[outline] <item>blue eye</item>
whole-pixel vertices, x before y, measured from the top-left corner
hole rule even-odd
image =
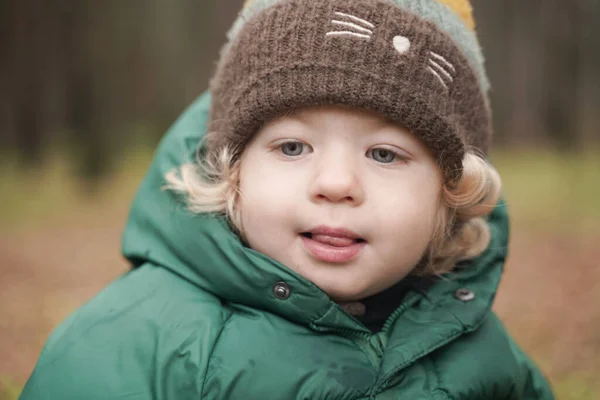
[[[306,149],[307,145],[301,142],[295,141],[290,141],[282,144],[280,146],[282,153],[288,156],[298,156],[304,153],[305,148]]]
[[[388,149],[382,148],[375,148],[368,151],[368,156],[376,161],[380,163],[388,164],[398,160],[400,158],[398,154]]]

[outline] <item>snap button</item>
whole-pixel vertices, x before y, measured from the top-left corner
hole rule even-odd
[[[291,291],[288,285],[284,282],[278,282],[274,285],[273,289],[273,293],[275,297],[281,300],[285,300],[289,298],[291,293]]]
[[[475,293],[470,290],[465,288],[461,288],[457,290],[456,290],[454,296],[459,300],[464,302],[468,302],[474,300],[475,298]]]

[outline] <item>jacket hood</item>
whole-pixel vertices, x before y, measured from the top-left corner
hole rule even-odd
[[[122,248],[124,256],[131,262],[134,268],[147,263],[166,269],[227,302],[237,303],[274,313],[293,321],[321,330],[347,330],[369,332],[362,325],[346,313],[315,285],[286,267],[264,255],[245,246],[232,231],[224,217],[209,214],[195,215],[188,211],[179,195],[162,189],[165,184],[165,174],[195,159],[199,142],[206,131],[211,98],[206,92],[188,108],[165,135],[158,147],[149,171],[143,181],[134,200],[123,236]],[[398,313],[395,325],[402,321],[419,320],[414,329],[425,329],[432,319],[441,323],[448,322],[457,333],[475,329],[489,312],[499,283],[507,251],[508,235],[508,219],[505,206],[502,202],[490,216],[492,241],[484,254],[441,279],[425,293],[415,293],[404,301],[414,306],[401,307],[404,312]],[[273,286],[282,281],[292,289],[288,300],[279,300],[273,293]],[[467,302],[457,300],[456,292],[463,287],[474,293],[475,297]]]

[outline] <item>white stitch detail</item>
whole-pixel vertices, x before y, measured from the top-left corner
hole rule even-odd
[[[428,66],[427,68],[437,77],[442,85],[447,89],[448,89],[448,87],[439,74],[432,68]]]
[[[371,35],[369,35],[361,34],[349,31],[334,31],[326,33],[326,36],[330,36],[335,35],[335,36],[344,35],[350,35],[358,37],[370,39],[371,37]]]
[[[406,37],[400,35],[393,37],[393,42],[392,42],[394,47],[400,54],[404,54],[405,53],[409,50],[411,45],[410,40]]]
[[[448,67],[452,69],[453,72],[457,72],[456,71],[453,65],[445,59],[445,58],[438,54],[433,52],[434,51],[430,51],[431,55],[445,63]]]
[[[334,24],[346,26],[351,27],[360,31],[365,32],[372,34],[373,34],[373,31],[353,23],[335,20],[330,21]]]
[[[434,61],[430,59],[429,60],[430,64],[431,64],[436,67],[436,69],[443,73],[451,82],[453,82],[453,78],[444,68]]]
[[[340,12],[335,12],[336,15],[347,17],[354,20],[358,22],[360,22],[372,28],[375,28],[375,25],[365,20],[355,16],[348,14]]]

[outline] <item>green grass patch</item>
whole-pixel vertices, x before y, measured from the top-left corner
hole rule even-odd
[[[106,176],[94,182],[78,177],[74,171],[73,163],[66,152],[58,151],[52,153],[45,164],[40,167],[23,169],[15,160],[4,159],[0,167],[0,232],[34,229],[51,224],[60,224],[69,220],[79,220],[106,216],[114,212],[121,214],[126,211],[151,161],[153,150],[147,147],[138,147],[121,156],[119,160]]]
[[[505,196],[513,222],[521,227],[525,225],[528,229],[566,232],[579,231],[598,233],[600,229],[600,148],[579,153],[536,151],[519,152],[511,151],[500,151],[493,154],[492,159],[503,180]]]
[[[0,378],[0,400],[17,400],[21,392],[22,388],[18,385],[17,385],[13,379],[6,377],[2,377],[4,378]]]
[[[552,383],[555,396],[557,400],[595,400],[600,399],[600,387],[593,378],[580,375],[572,375]]]

